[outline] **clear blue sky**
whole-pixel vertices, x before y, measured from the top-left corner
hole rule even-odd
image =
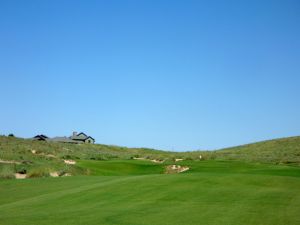
[[[0,5],[0,88],[1,101],[0,116],[0,134],[13,133],[18,136],[29,137],[41,133],[51,136],[69,135],[74,130],[86,132],[94,137],[98,143],[181,151],[199,149],[214,149],[277,137],[300,135],[300,4],[299,0],[209,1],[142,0],[130,1],[64,1],[27,1],[1,0]]]

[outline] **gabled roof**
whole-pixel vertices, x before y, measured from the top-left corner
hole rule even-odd
[[[89,136],[85,139],[89,139],[89,138],[93,139],[94,142],[95,140],[93,137]]]
[[[83,132],[79,132],[81,133],[77,134],[77,136],[83,135],[87,137],[89,137]]]
[[[32,138],[35,139],[43,139],[44,140],[49,138],[45,135],[41,134],[39,135],[37,135]]]
[[[50,138],[45,135],[41,134],[34,136],[31,140],[45,141],[52,142],[57,142],[74,143],[80,143],[84,142],[88,139],[92,139],[94,143],[95,141],[95,139],[90,136],[87,136],[85,133],[81,132],[80,133],[69,137],[58,137]]]
[[[80,133],[74,136],[74,135],[70,137],[70,139],[75,140],[79,140],[83,141],[89,138],[93,139],[93,140],[95,139],[90,136],[87,136],[85,133],[81,132]]]

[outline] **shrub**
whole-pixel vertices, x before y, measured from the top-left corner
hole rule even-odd
[[[11,179],[15,178],[15,171],[13,166],[11,165],[4,165],[0,167],[0,178],[7,179]]]
[[[28,178],[45,177],[49,177],[50,173],[49,175],[49,170],[48,168],[38,167],[39,168],[34,168],[29,171],[27,175]]]
[[[27,168],[22,166],[17,166],[16,168],[16,172],[22,174],[26,174],[27,172]]]
[[[65,159],[70,159],[73,158],[69,155],[63,155],[62,158]]]

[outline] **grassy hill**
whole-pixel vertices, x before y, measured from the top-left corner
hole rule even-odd
[[[271,140],[259,142],[251,144],[229,148],[217,151],[217,159],[224,159],[243,160],[257,162],[269,163],[284,164],[295,164],[300,165],[300,137],[298,136],[296,137],[291,137]]]
[[[52,143],[22,139],[20,138],[0,136],[0,160],[5,161],[11,161],[16,163],[0,163],[0,177],[12,177],[14,173],[26,170],[29,177],[35,177],[48,176],[50,172],[57,171],[62,174],[68,173],[74,175],[87,175],[90,171],[84,167],[73,165],[64,164],[64,160],[76,160],[76,162],[82,160],[89,160],[91,165],[93,161],[109,161],[118,159],[129,160],[135,157],[143,157],[147,159],[165,159],[174,157],[178,154],[143,148],[131,148],[94,144],[96,145],[88,144],[76,144],[56,143]]]
[[[95,144],[96,145],[84,144],[79,145],[75,144],[52,143],[28,140],[19,138],[0,136],[0,160],[12,160],[18,163],[8,164],[0,163],[0,177],[13,177],[14,172],[26,171],[29,177],[33,177],[48,176],[50,172],[57,171],[61,174],[84,175],[95,172],[94,163],[99,161],[130,160],[136,157],[140,158],[160,160],[164,160],[163,165],[173,164],[175,158],[198,161],[200,160],[199,156],[201,155],[201,160],[233,160],[251,162],[300,165],[300,137],[294,137],[271,140],[215,151],[176,152],[169,152],[143,148],[132,148]],[[76,165],[67,165],[63,160],[71,160],[79,161],[87,161],[84,163],[79,163]],[[158,172],[164,171],[159,166],[152,163],[151,170]],[[116,169],[118,163],[113,162]],[[82,166],[89,163],[90,167]],[[104,170],[101,174],[105,174]],[[141,170],[145,171],[145,168]]]
[[[246,225],[295,225],[300,224],[300,199],[299,195],[300,185],[299,149],[300,143],[300,138],[296,137],[267,141],[211,152],[191,152],[181,153],[167,152],[141,148],[135,149],[113,146],[84,144],[80,145],[52,143],[33,141],[10,137],[0,137],[0,174],[2,178],[12,177],[15,172],[26,170],[27,175],[35,179],[0,179],[0,225],[20,224],[37,225],[65,224],[72,225],[84,224],[123,225],[202,225],[216,225],[223,224]],[[166,174],[166,166],[173,165],[189,167],[188,171],[182,173]],[[71,173],[71,177],[48,177],[52,171],[58,171],[61,175]],[[66,164],[63,160],[74,160],[77,164]],[[156,159],[164,162],[150,161]],[[175,162],[179,158],[184,160]]]

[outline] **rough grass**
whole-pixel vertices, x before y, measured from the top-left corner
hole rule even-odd
[[[265,141],[249,144],[239,146],[230,148],[222,149],[214,151],[201,151],[187,152],[183,154],[184,158],[194,159],[198,159],[200,154],[204,160],[210,159],[225,160],[234,160],[241,161],[256,162],[276,164],[287,164],[300,165],[300,137],[298,136],[294,137],[283,138]]]
[[[217,157],[215,158],[222,159],[244,160],[246,161],[259,162],[281,164],[289,164],[300,165],[300,137],[288,137],[290,138],[285,138],[266,141],[240,146],[235,147],[217,151]]]
[[[15,169],[14,165],[10,164],[4,164],[0,163],[0,178],[5,179],[11,179],[15,178]]]

